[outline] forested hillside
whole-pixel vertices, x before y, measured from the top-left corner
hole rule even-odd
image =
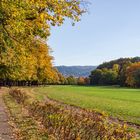
[[[125,86],[136,87],[140,87],[140,57],[135,57],[133,58],[122,58],[108,62],[106,62],[98,66],[97,69],[92,71],[90,77],[90,84],[93,85],[118,85]]]
[[[94,69],[96,69],[96,66],[56,66],[56,67],[60,73],[61,73],[65,76],[69,76],[80,77],[87,77],[91,74],[89,73]]]

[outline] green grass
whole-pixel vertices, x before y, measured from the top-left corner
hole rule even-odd
[[[100,110],[105,112],[114,117],[117,117],[124,120],[140,124],[140,89],[121,88],[117,87],[93,87],[75,86],[50,86],[46,87],[34,88],[35,94],[35,96],[40,100],[44,99],[46,95],[51,98],[62,101],[68,104],[71,104],[79,106],[84,108]]]

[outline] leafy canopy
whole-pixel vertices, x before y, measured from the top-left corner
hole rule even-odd
[[[28,80],[41,78],[41,80],[46,79],[43,77],[48,77],[52,79],[54,74],[56,71],[52,68],[52,64],[51,62],[53,58],[49,54],[50,52],[49,47],[46,42],[50,34],[50,30],[51,26],[61,26],[66,18],[72,19],[74,21],[79,21],[81,16],[85,11],[82,7],[83,1],[79,0],[1,0],[0,3],[0,70],[1,78],[4,79],[8,78],[13,79]]]

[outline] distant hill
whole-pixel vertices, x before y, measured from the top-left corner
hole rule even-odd
[[[72,76],[70,75],[77,77],[81,77],[79,76],[84,77],[88,77],[89,76],[91,71],[97,68],[95,67],[97,66],[56,66],[56,67],[60,73],[61,73],[65,76]]]

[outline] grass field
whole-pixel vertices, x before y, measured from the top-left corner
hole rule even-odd
[[[140,89],[118,88],[120,87],[93,87],[75,86],[50,86],[46,87],[34,88],[35,94],[35,96],[39,99],[44,99],[46,95],[51,98],[61,101],[62,101],[68,104],[71,104],[79,106],[85,108],[93,109],[103,111],[114,117],[117,117],[124,120],[135,123],[140,124]]]

